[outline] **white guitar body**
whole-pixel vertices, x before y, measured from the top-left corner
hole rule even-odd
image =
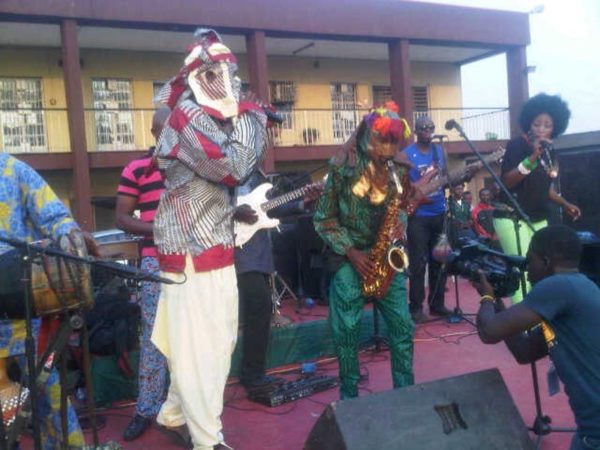
[[[267,212],[263,210],[262,205],[267,202],[266,194],[274,186],[269,183],[264,183],[255,188],[252,192],[237,198],[236,206],[247,205],[251,207],[256,212],[258,219],[254,224],[250,224],[234,221],[235,245],[241,247],[250,240],[255,233],[259,230],[277,227],[281,221],[274,219],[267,216]]]

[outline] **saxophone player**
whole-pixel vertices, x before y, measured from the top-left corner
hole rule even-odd
[[[374,110],[364,117],[356,131],[341,151],[331,159],[326,185],[318,203],[314,217],[315,229],[334,253],[332,260],[336,260],[334,271],[329,290],[329,317],[339,365],[340,395],[342,399],[357,397],[359,376],[358,347],[363,306],[369,299],[362,289],[371,282],[377,283],[380,265],[374,251],[384,238],[385,247],[389,246],[387,240],[404,239],[404,215],[402,209],[390,210],[390,204],[403,205],[396,201],[401,194],[390,176],[388,164],[410,134],[409,126],[398,114],[398,106],[390,101],[385,106]],[[375,297],[374,305],[382,315],[388,327],[393,387],[399,388],[413,383],[413,325],[406,300],[405,274],[395,271],[390,274],[391,280],[384,295]],[[394,215],[392,230],[381,230],[381,224]],[[406,168],[401,165],[397,168],[400,178],[405,179]]]

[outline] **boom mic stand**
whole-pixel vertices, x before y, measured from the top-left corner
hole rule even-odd
[[[513,221],[517,246],[517,251],[521,256],[522,252],[522,246],[520,236],[520,221],[524,222],[532,232],[535,232],[533,225],[527,214],[522,209],[515,197],[511,194],[506,186],[466,135],[461,126],[453,119],[446,121],[445,129],[450,130],[455,129],[465,141],[471,150],[478,158],[500,188],[510,203],[513,209],[511,218]],[[577,431],[573,428],[555,427],[550,426],[551,418],[543,414],[542,409],[538,376],[537,372],[536,361],[530,363],[534,393],[536,412],[536,416],[533,424],[530,428],[538,437],[536,447],[540,448],[542,437],[552,432],[572,432]],[[525,274],[521,269],[521,290],[524,298],[527,292]]]
[[[37,255],[51,255],[82,264],[93,265],[114,272],[119,275],[128,278],[158,282],[168,284],[181,284],[185,282],[185,277],[178,282],[127,266],[102,260],[92,257],[81,257],[50,247],[46,247],[16,239],[0,236],[0,241],[18,249],[23,263],[23,274],[22,279],[24,296],[26,337],[25,344],[27,363],[30,411],[25,408],[21,408],[10,431],[7,436],[0,436],[0,449],[12,449],[16,444],[20,434],[29,418],[32,422],[34,446],[35,450],[41,450],[41,436],[37,405],[38,388],[42,387],[67,343],[70,332],[76,329],[83,328],[84,347],[84,369],[88,384],[91,383],[87,329],[83,318],[76,314],[71,316],[67,321],[62,323],[57,333],[37,366],[35,360],[35,345],[32,326],[33,312],[33,296],[31,284],[33,258]],[[89,395],[92,387],[88,385],[88,405],[93,430],[94,448],[98,447],[98,437],[95,422],[93,395]],[[61,378],[61,426],[64,437],[67,432],[66,427],[66,398],[64,392],[64,382]]]

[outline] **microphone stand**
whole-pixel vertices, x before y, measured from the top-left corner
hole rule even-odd
[[[448,130],[455,129],[464,140],[472,151],[478,158],[500,188],[510,203],[513,209],[511,216],[514,225],[518,255],[522,256],[522,248],[519,229],[521,220],[525,223],[532,232],[535,232],[533,225],[527,214],[523,210],[515,197],[511,194],[506,186],[466,135],[463,129],[455,120],[451,119],[446,122],[445,127]],[[570,428],[557,428],[550,426],[551,418],[542,412],[541,400],[538,375],[535,361],[530,363],[531,370],[536,410],[536,415],[533,425],[530,429],[538,436],[536,447],[540,448],[542,437],[552,432],[573,432],[577,430]],[[521,291],[524,298],[527,292],[525,274],[524,270],[520,270],[520,277]]]
[[[458,279],[457,275],[453,275],[453,281],[455,289],[455,306],[451,313],[446,318],[448,323],[460,323],[461,319],[473,326],[476,326],[474,322],[466,317],[460,307],[459,291],[458,286]],[[444,135],[434,135],[432,139],[438,139],[443,154],[444,164],[442,165],[441,176],[449,181],[448,164],[448,156],[446,147],[443,144]],[[443,229],[442,233],[446,236],[447,243],[450,243],[451,222],[449,214],[444,214]],[[439,284],[441,279],[445,278],[446,272],[446,263],[444,262],[441,267],[434,288],[434,293],[438,295]],[[449,204],[447,199],[446,201],[448,212],[449,210]],[[436,321],[436,319],[431,320],[432,321]]]
[[[66,324],[61,324],[59,331],[45,352],[38,367],[35,360],[35,346],[32,323],[34,310],[33,297],[31,282],[33,258],[36,256],[51,255],[75,262],[96,266],[113,272],[120,276],[136,280],[157,282],[168,284],[181,284],[186,281],[185,274],[181,282],[177,282],[131,267],[98,259],[93,257],[80,257],[49,246],[44,246],[8,237],[0,236],[0,241],[18,249],[23,263],[23,275],[21,279],[24,291],[25,315],[25,326],[26,330],[25,345],[27,363],[30,411],[23,407],[18,413],[12,428],[6,436],[0,436],[0,449],[11,449],[17,443],[20,434],[30,417],[32,422],[34,449],[38,450],[42,449],[37,395],[39,387],[43,386],[51,370],[55,367],[57,358],[68,341],[68,336],[72,330],[84,327],[84,338],[87,339],[87,329],[82,318],[76,314],[70,317]],[[92,396],[88,395],[92,424],[95,425],[95,417]],[[61,420],[63,436],[67,431],[65,427],[66,420],[64,415]],[[94,425],[94,446],[98,446],[97,430]],[[87,382],[92,383],[88,364],[86,371]],[[87,342],[84,342],[84,350],[88,350]],[[61,410],[65,403],[61,397]],[[61,380],[61,392],[63,380]]]

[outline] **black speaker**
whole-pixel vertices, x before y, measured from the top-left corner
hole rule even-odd
[[[573,222],[568,215],[563,212],[563,222],[579,231],[590,231],[600,236],[600,203],[597,198],[600,193],[600,157],[600,142],[592,146],[561,150],[558,156],[560,167],[560,189],[564,198],[581,208],[582,214],[581,218]]]
[[[587,276],[598,285],[600,286],[600,240],[596,240],[593,242],[582,242],[582,253],[579,268],[580,272]]]
[[[355,399],[330,403],[313,428],[304,446],[304,450],[344,450],[401,449],[418,450],[422,449],[451,450],[519,450],[536,448],[529,437],[527,429],[497,368],[385,392],[378,393]]]

